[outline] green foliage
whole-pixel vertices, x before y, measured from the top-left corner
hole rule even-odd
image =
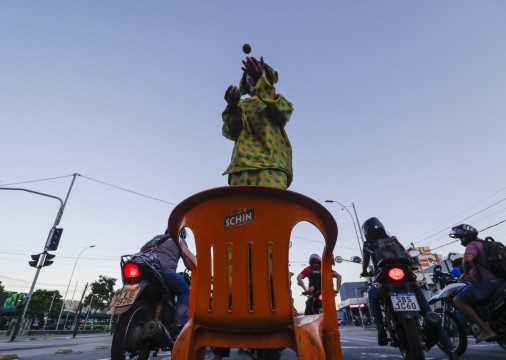
[[[98,281],[93,282],[90,287],[92,291],[92,293],[85,297],[84,303],[87,307],[91,304],[91,308],[101,310],[103,310],[107,308],[114,294],[114,287],[116,283],[117,279],[101,275],[99,275]]]
[[[27,315],[35,316],[41,318],[48,312],[51,306],[50,314],[54,316],[54,315],[58,315],[62,305],[62,297],[57,290],[50,290],[40,289],[33,292],[27,312]],[[21,314],[25,305],[26,298],[25,301],[21,302],[17,307],[17,313]],[[54,295],[54,301],[52,300]]]

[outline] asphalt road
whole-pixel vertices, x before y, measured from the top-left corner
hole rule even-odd
[[[10,342],[8,337],[0,338],[0,360],[9,359],[32,360],[52,360],[56,359],[63,360],[110,360],[110,347],[112,337],[108,334],[94,334],[92,335],[78,335],[75,339],[70,336],[64,336],[52,335],[32,337],[18,337],[15,342]],[[343,356],[344,360],[368,359],[401,359],[398,349],[390,347],[381,347],[377,345],[375,330],[352,326],[345,326],[340,328]],[[469,344],[468,349],[461,359],[497,360],[506,358],[506,351],[494,343],[475,344],[473,338],[469,338]],[[436,347],[426,354],[426,360],[433,360],[446,359],[445,355]],[[229,359],[252,359],[247,353],[241,352],[233,348]],[[282,355],[283,360],[297,359],[296,353],[287,348]],[[158,357],[152,360],[171,360],[170,353],[159,353]],[[206,351],[206,360],[214,359],[211,351]]]

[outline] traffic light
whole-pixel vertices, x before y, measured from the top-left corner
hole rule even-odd
[[[57,250],[59,243],[63,230],[62,228],[55,228],[53,227],[50,232],[49,238],[48,241],[47,250],[49,250],[53,251]]]
[[[57,255],[46,253],[46,255],[43,265],[42,263],[42,267],[47,266],[49,266],[53,264],[53,263],[52,259]]]
[[[29,265],[32,267],[37,267],[37,265],[39,261],[40,255],[42,254],[38,254],[36,255],[31,255],[32,261],[29,261]]]

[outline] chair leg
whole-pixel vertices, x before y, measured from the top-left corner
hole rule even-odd
[[[171,359],[176,360],[190,360],[193,352],[193,346],[194,340],[192,334],[192,330],[193,326],[189,321],[182,330],[177,338],[177,339],[171,352]]]
[[[296,331],[296,341],[297,347],[298,359],[301,360],[325,359],[325,353],[323,345],[322,340],[318,335],[318,328],[316,322],[297,327],[299,328]]]

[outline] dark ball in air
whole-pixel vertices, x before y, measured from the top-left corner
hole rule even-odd
[[[242,50],[245,54],[249,54],[251,51],[251,46],[248,44],[244,44],[242,48]]]

